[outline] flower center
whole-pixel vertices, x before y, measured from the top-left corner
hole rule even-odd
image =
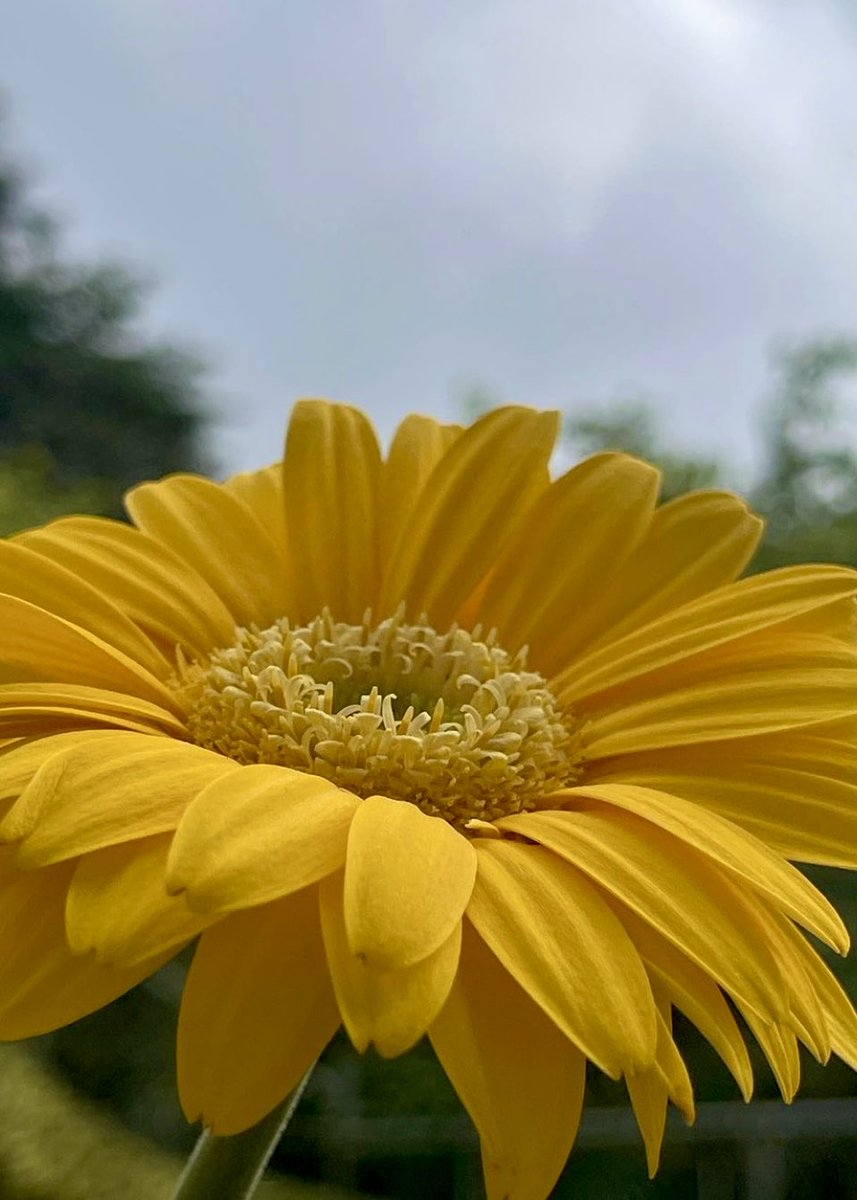
[[[441,635],[426,623],[405,624],[402,612],[373,627],[368,615],[361,626],[334,621],[326,610],[306,626],[294,627],[284,618],[264,630],[239,628],[234,646],[213,652],[206,662],[180,666],[179,686],[188,705],[190,734],[197,743],[243,763],[272,763],[322,776],[362,797],[378,794],[415,803],[427,814],[441,816],[461,828],[473,819],[487,821],[535,807],[540,797],[574,781],[575,737],[542,675],[525,669],[525,650],[511,657],[497,642],[493,631],[481,641],[479,627],[471,634],[456,626]]]

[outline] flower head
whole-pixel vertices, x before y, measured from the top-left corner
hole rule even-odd
[[[124,992],[198,937],[178,1022],[179,1085],[186,1113],[227,1134],[251,1126],[291,1090],[342,1023],[356,1046],[397,1056],[426,1034],[479,1130],[489,1197],[544,1200],[567,1159],[581,1114],[586,1060],[626,1083],[654,1170],[669,1100],[693,1119],[693,1088],[671,1032],[674,1009],[696,1023],[749,1097],[753,1074],[733,1005],[761,1045],[787,1098],[798,1088],[798,1045],[857,1064],[857,1016],[803,931],[844,952],[849,938],[839,917],[792,861],[857,866],[855,572],[830,566],[795,567],[740,581],[761,524],[734,495],[703,491],[658,507],[658,472],[625,454],[599,454],[551,482],[555,418],[520,408],[498,409],[464,430],[414,416],[402,423],[384,460],[367,419],[347,407],[306,400],[293,413],[283,463],[219,483],[177,475],[129,493],[131,525],[93,518],[67,518],[0,544],[0,858],[0,1037],[20,1038],[68,1023]]]

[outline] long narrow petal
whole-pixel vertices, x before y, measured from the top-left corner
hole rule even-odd
[[[378,607],[381,613],[393,612],[403,599],[411,617],[425,613],[438,629],[450,625],[457,612],[486,574],[507,542],[516,520],[520,520],[548,483],[547,466],[556,435],[557,421],[555,414],[539,414],[522,408],[510,407],[491,411],[462,433],[439,462],[421,490],[411,518],[387,564]],[[509,514],[514,518],[510,530]]]
[[[428,1032],[442,1066],[479,1131],[488,1200],[544,1200],[559,1177],[576,1137],[583,1103],[586,1068],[586,1057],[533,1002],[495,958],[479,936],[466,923],[458,974],[445,1004]]]
[[[600,590],[597,614],[593,613],[585,653],[607,642],[614,643],[627,634],[713,590],[734,581],[752,557],[763,530],[763,522],[748,510],[745,502],[731,493],[716,491],[697,491],[671,501],[657,508],[645,537],[622,564],[621,586]]]
[[[102,727],[183,738],[187,735],[185,725],[175,714],[154,703],[129,694],[84,685],[33,682],[18,684],[0,684],[0,736],[9,737],[37,734],[48,735],[77,728]]]
[[[345,861],[348,830],[360,801],[323,778],[272,765],[247,765],[203,788],[181,817],[168,863],[167,884],[171,893],[186,892],[188,905],[197,912],[222,912],[262,904],[308,886],[343,866]]]
[[[127,968],[158,955],[177,950],[196,936],[216,918],[191,912],[182,898],[170,897],[165,888],[166,863],[172,835],[168,833],[108,847],[85,856],[78,862],[69,887],[66,908],[66,931],[70,949],[76,954],[94,953],[99,963]]]
[[[553,674],[567,662],[575,648],[585,643],[589,626],[602,601],[602,586],[609,593],[613,575],[635,544],[644,536],[653,513],[660,481],[657,469],[623,454],[598,454],[567,473],[540,496],[503,553],[492,576],[478,615],[485,625],[499,629],[502,642],[514,650],[525,644],[530,645],[534,665],[545,674]]]
[[[826,1064],[832,1051],[831,1032],[820,994],[807,967],[803,946],[805,938],[790,920],[772,909],[768,909],[763,915],[767,925],[767,936],[778,957],[787,991],[789,1014],[786,1023],[818,1061]]]
[[[613,688],[639,675],[648,675],[670,664],[831,605],[857,593],[857,572],[832,566],[785,568],[745,579],[706,595],[665,614],[659,619],[579,658],[555,683],[569,701]]]
[[[835,747],[799,731],[778,737],[778,745],[762,738],[720,742],[712,746],[690,746],[632,755],[592,764],[589,774],[599,782],[641,785],[683,798],[700,810],[715,813],[748,831],[790,860],[851,868],[857,866],[857,740],[843,744],[838,762]]]
[[[95,635],[159,678],[167,676],[174,667],[125,612],[79,574],[24,545],[7,540],[0,540],[0,575],[4,592],[44,609]]]
[[[16,874],[0,883],[0,975],[4,983],[0,992],[0,1039],[13,1040],[40,1035],[68,1024],[112,1001],[158,969],[166,959],[149,960],[130,971],[97,965],[93,957],[74,957],[66,942],[63,910],[72,867],[67,863],[42,871]]]
[[[281,556],[286,577],[291,577],[293,565],[287,542],[283,492],[283,465],[281,461],[261,469],[239,473],[228,478],[223,485],[224,489],[242,501],[262,525]]]
[[[190,475],[173,475],[157,482],[140,485],[127,494],[124,504],[138,528],[171,549],[204,579],[227,607],[237,625],[267,625],[290,609],[293,601],[282,555],[256,517],[242,501],[221,486],[207,479]]]
[[[174,712],[181,712],[173,692],[143,667],[93,634],[47,611],[16,597],[3,594],[0,599],[0,678],[2,682],[45,681],[87,685],[132,694]]]
[[[643,1071],[629,1073],[625,1079],[633,1110],[645,1145],[649,1178],[653,1178],[658,1168],[666,1120],[668,1101],[672,1101],[680,1110],[688,1123],[692,1123],[695,1118],[693,1091],[685,1064],[672,1038],[669,1005],[661,1000],[658,1005],[658,1032],[657,1059],[653,1066]]]
[[[857,706],[855,687],[857,661],[852,662],[852,655],[843,651],[839,665],[797,665],[784,658],[782,665],[736,673],[713,682],[699,681],[627,704],[616,704],[603,712],[593,713],[583,731],[584,757],[589,761],[626,753],[727,740],[782,731],[833,720]]]
[[[830,1034],[832,1050],[853,1069],[857,1070],[857,1013],[851,1000],[835,976],[804,938],[794,939],[793,946],[796,954],[800,956],[805,970],[821,1002]]]
[[[623,908],[621,918],[653,980],[653,991],[661,993],[694,1024],[719,1055],[736,1081],[745,1101],[750,1101],[753,1089],[752,1066],[741,1031],[720,989],[711,977],[655,929],[629,909]]]
[[[782,1023],[769,1024],[760,1019],[757,1014],[738,1003],[738,1008],[762,1050],[771,1068],[783,1099],[787,1103],[791,1103],[800,1085],[801,1064],[798,1043],[794,1032]]]
[[[582,874],[560,858],[538,846],[488,839],[476,841],[479,864],[476,884],[467,913],[483,940],[527,993],[589,1058],[615,1079],[626,1070],[649,1066],[654,1060],[657,1036],[654,1004],[646,972],[628,935],[599,893]]]
[[[234,619],[215,591],[186,563],[170,549],[126,523],[99,518],[73,517],[16,536],[15,542],[31,548],[86,579],[126,612],[139,626],[170,647],[180,645],[189,652],[203,654],[217,646],[229,645],[234,637]]]
[[[382,460],[375,432],[366,417],[354,407],[306,399],[295,405],[289,424],[284,465],[286,527],[291,542],[300,547],[300,569],[296,574],[296,614],[303,620],[310,620],[327,607],[338,621],[360,622],[368,606],[374,608],[378,587],[378,497]]]
[[[379,510],[380,553],[383,567],[391,562],[396,545],[404,537],[416,512],[422,490],[434,468],[462,432],[460,425],[442,424],[431,418],[417,414],[410,414],[402,421],[395,433],[382,471]]]
[[[277,1105],[295,1086],[320,1055],[340,1023],[325,959],[314,887],[267,905],[229,915],[201,936],[184,990],[178,1028],[178,1074],[181,1102],[189,1122],[199,1119],[217,1135],[231,1135],[250,1127]]]
[[[445,1002],[455,977],[461,945],[461,923],[442,946],[420,962],[398,971],[382,971],[369,966],[349,949],[344,919],[342,875],[338,874],[326,878],[320,885],[320,909],[328,964],[343,1022],[355,1047],[362,1053],[372,1043],[383,1057],[394,1057],[406,1051],[424,1035]]]
[[[370,966],[386,971],[403,969],[427,957],[445,943],[459,923],[472,893],[477,867],[476,854],[470,841],[442,819],[425,815],[411,803],[376,796],[367,798],[356,810],[349,829],[344,891],[344,916],[350,951]]]
[[[71,747],[46,759],[0,826],[0,839],[20,842],[18,862],[28,868],[47,865],[112,845],[173,830],[187,805],[211,781],[240,770],[238,765],[210,751],[184,743],[139,734],[115,732],[103,735],[103,739]]]
[[[849,935],[844,923],[828,900],[808,879],[759,839],[747,834],[739,827],[676,795],[632,785],[604,784],[569,790],[566,795],[597,799],[650,821],[698,849],[772,901],[775,907],[794,919],[840,953],[846,953],[849,946]]]
[[[647,822],[628,814],[614,815],[608,811],[529,813],[502,819],[497,825],[540,843],[575,866],[651,924],[736,997],[770,1021],[787,1014],[782,978],[757,911],[761,901],[756,901],[700,853]]]
[[[838,625],[842,606],[852,608],[854,601],[849,598],[784,622],[777,628],[765,629],[726,641],[699,652],[676,658],[650,671],[643,669],[624,681],[600,691],[582,694],[554,685],[561,702],[572,705],[579,718],[589,719],[667,698],[696,686],[703,692],[718,686],[734,687],[736,680],[751,689],[757,680],[793,673],[799,680],[807,672],[829,671],[832,677],[857,671],[857,650],[850,635],[844,636]],[[833,720],[855,712],[843,704]],[[752,729],[754,735],[766,732]]]

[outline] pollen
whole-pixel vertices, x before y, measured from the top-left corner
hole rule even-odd
[[[414,803],[429,815],[440,816],[460,828],[538,807],[540,799],[574,782],[577,739],[570,715],[561,711],[543,676],[526,668],[526,650],[511,655],[498,644],[494,630],[482,638],[479,626],[470,632],[455,625],[441,634],[423,620],[408,625],[402,611],[374,625],[368,612],[361,626],[338,622],[325,610],[305,627],[281,619],[266,629],[238,628],[233,646],[214,651],[206,661],[179,665],[177,684],[188,710],[188,727],[194,742],[245,764],[270,763],[318,775],[364,798],[375,793]]]

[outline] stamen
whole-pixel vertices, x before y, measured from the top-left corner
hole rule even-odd
[[[378,794],[413,802],[424,811],[475,832],[501,816],[537,807],[540,798],[575,781],[576,738],[570,715],[561,713],[544,677],[526,669],[524,650],[512,656],[499,646],[493,629],[482,641],[479,628],[470,633],[456,626],[441,635],[425,622],[405,624],[402,611],[374,627],[368,612],[360,626],[335,621],[326,609],[307,626],[294,627],[284,618],[267,629],[238,629],[234,646],[213,652],[207,661],[190,664],[179,660],[177,684],[187,705],[190,734],[197,743],[243,763],[272,763],[319,775],[363,797]]]

